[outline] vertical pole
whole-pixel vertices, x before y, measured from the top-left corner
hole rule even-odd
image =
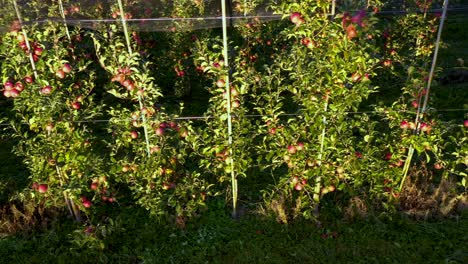
[[[236,217],[237,211],[237,200],[238,190],[237,179],[234,170],[234,165],[232,143],[232,126],[231,105],[231,101],[229,71],[226,77],[225,83],[227,98],[227,105],[228,139],[229,159],[229,163],[231,175],[231,179],[233,200],[233,211],[232,213],[233,217]],[[226,6],[225,0],[221,0],[222,16],[223,43],[223,54],[226,68],[229,69],[228,45],[227,32]]]
[[[331,12],[332,18],[334,18],[336,13],[336,0],[332,0]]]
[[[327,97],[324,108],[324,114],[322,118],[323,127],[321,135],[320,151],[319,153],[317,165],[321,167],[322,163],[324,147],[327,122],[327,120],[325,114],[326,113],[328,109],[329,100]],[[314,191],[313,198],[315,202],[314,209],[315,216],[318,217],[319,215],[320,189],[321,190],[322,185],[322,181],[323,171],[320,176],[317,177],[315,186]]]
[[[81,221],[81,213],[74,202],[68,195],[65,191],[63,193],[69,210],[73,217],[74,217],[75,221]],[[59,6],[59,10],[61,14],[64,24],[66,32],[67,37],[71,44],[71,38],[69,30],[67,25],[66,18],[64,11],[63,3],[62,0],[58,0]],[[58,174],[61,179],[61,184],[63,180],[64,180],[60,169],[56,164],[56,170]]]
[[[430,89],[434,74],[437,60],[438,53],[440,45],[441,35],[443,30],[443,26],[446,18],[446,14],[448,6],[448,0],[445,0],[443,6],[443,11],[440,22],[436,41],[435,50],[433,56],[433,58],[430,72],[427,83],[425,96],[423,105],[421,109],[421,111],[423,115],[426,110],[428,102]]]
[[[125,37],[129,54],[132,54],[132,50],[126,22],[125,15],[123,7],[122,0],[117,0],[118,2],[121,18],[122,23]],[[143,113],[141,116],[143,123],[144,132],[146,144],[147,154],[149,156],[151,155],[150,148],[148,132],[146,117]],[[140,109],[143,109],[144,106],[142,101],[143,101],[142,97],[138,94],[138,98]]]
[[[63,4],[62,0],[58,0],[59,4],[59,8],[61,15],[62,16],[66,31],[66,35],[67,35],[69,41],[71,41],[71,38],[68,28],[65,15],[64,11]]]
[[[438,30],[432,62],[431,67],[426,86],[426,90],[424,100],[422,107],[418,108],[415,120],[416,128],[415,134],[419,134],[420,125],[420,121],[422,117],[425,113],[427,109],[427,107],[431,85],[433,78],[437,61],[437,58],[440,45],[441,36],[443,28],[444,23],[446,18],[449,1],[448,0],[444,0],[443,7],[443,11],[440,22]],[[413,153],[414,153],[414,148],[411,146],[408,152],[408,157],[407,157],[403,171],[403,177],[399,187],[400,192],[401,191],[407,176]]]
[[[13,2],[16,13],[19,23],[21,27],[21,34],[23,34],[25,41],[27,49],[28,49],[30,62],[33,72],[34,76],[36,80],[38,79],[38,75],[35,63],[34,61],[33,52],[30,45],[26,30],[24,28],[22,25],[23,25],[22,17],[20,12],[18,8],[16,0],[13,0]]]

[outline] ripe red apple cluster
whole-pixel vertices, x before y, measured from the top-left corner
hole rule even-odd
[[[291,184],[293,185],[295,190],[297,191],[301,191],[306,184],[307,186],[307,179],[303,178],[299,179],[299,177],[295,176],[291,179]]]
[[[365,23],[363,21],[366,15],[366,11],[362,10],[353,16],[352,16],[348,13],[347,12],[343,14],[342,23],[343,28],[346,30],[346,34],[349,40],[353,39],[353,38],[357,37],[357,31],[356,26],[365,27]]]
[[[9,97],[14,98],[18,97],[25,88],[24,84],[20,81],[19,81],[14,84],[13,83],[13,82],[8,81],[4,83],[4,88],[3,95],[6,97],[11,98]]]
[[[155,134],[158,136],[162,136],[164,135],[166,130],[171,129],[175,131],[180,131],[180,128],[178,124],[174,121],[170,121],[169,123],[165,122],[160,123],[159,125],[155,125],[154,128]]]
[[[300,151],[304,149],[304,143],[300,142],[297,142],[296,145],[292,145],[288,146],[287,150],[289,154],[294,154],[298,151]]]
[[[118,82],[123,86],[129,91],[131,91],[135,90],[136,86],[134,82],[131,79],[127,78],[127,77],[131,75],[132,71],[128,68],[126,67],[124,68],[120,68],[118,69],[118,73],[114,76],[112,77],[111,81],[114,82]]]
[[[71,64],[65,63],[61,68],[56,71],[56,76],[60,79],[64,79],[66,76],[66,74],[70,73],[72,70]]]
[[[73,6],[69,8],[64,10],[64,14],[67,15],[76,14],[74,13],[79,13],[80,11],[80,7],[78,6]]]
[[[413,122],[408,122],[407,120],[403,120],[400,124],[400,128],[405,129],[412,129],[412,130],[416,129],[416,124]]]
[[[36,63],[38,61],[43,52],[43,48],[36,42],[33,42],[31,46],[32,50],[32,53],[33,59]],[[19,47],[24,51],[29,54],[29,50],[27,45],[25,36],[21,33],[20,32],[17,36],[17,39],[19,43]]]
[[[235,109],[240,107],[241,104],[239,98],[238,100],[239,93],[235,87],[231,87],[230,91],[231,99],[231,109]],[[225,90],[223,93],[223,96],[226,100],[227,98],[227,94]],[[223,86],[221,86],[222,87],[224,87],[224,84],[223,82]],[[219,84],[218,86],[220,88]]]
[[[121,13],[120,15],[120,11],[116,11],[111,14],[112,18],[116,19],[120,17]],[[125,19],[131,19],[132,17],[133,16],[129,13],[125,13],[124,16]]]

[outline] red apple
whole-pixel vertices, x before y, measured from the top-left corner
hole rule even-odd
[[[14,89],[14,86],[12,82],[6,81],[8,82],[5,82],[4,86],[5,90],[10,90]]]
[[[15,89],[7,91],[9,92],[9,97],[15,98],[19,96],[20,92],[18,90]]]
[[[465,120],[464,123],[464,127],[467,128],[468,128],[468,120]]]
[[[224,79],[219,79],[216,83],[216,85],[220,88],[225,87],[225,83]]]
[[[133,130],[133,131],[130,132],[130,135],[132,139],[134,139],[138,138],[138,132]]]
[[[354,26],[355,25],[348,25],[346,28],[346,33],[349,40],[353,39],[353,38],[357,37],[357,32]]]
[[[420,126],[421,131],[424,132],[430,132],[432,128],[429,124],[425,123],[421,123]]]
[[[409,127],[409,123],[405,120],[403,120],[400,124],[400,128],[404,129],[408,129]]]
[[[72,68],[70,64],[66,63],[62,66],[62,71],[65,73],[70,73],[72,70]]]
[[[98,182],[95,182],[93,181],[90,186],[90,189],[93,190],[97,190],[99,185]]]
[[[159,127],[159,129],[158,127],[155,131],[155,134],[159,136],[163,136],[164,134],[164,128]]]
[[[383,63],[384,66],[387,67],[391,66],[392,65],[392,61],[390,60],[384,60]]]
[[[434,166],[435,169],[438,170],[442,169],[443,168],[442,164],[438,163],[435,163]]]
[[[61,79],[65,78],[65,74],[66,75],[64,71],[62,69],[58,69],[60,70],[57,70],[56,75],[59,79]]]
[[[160,151],[160,147],[158,146],[153,146],[152,148],[151,146],[150,152],[152,153],[159,152]]]
[[[385,160],[390,160],[392,157],[392,153],[389,152],[385,154]]]
[[[92,206],[92,202],[88,200],[86,200],[82,202],[84,207],[86,208],[90,208]]]
[[[413,102],[411,103],[414,108],[418,108],[419,104],[418,105],[418,101],[414,100],[415,101],[411,101]]]
[[[74,102],[73,102],[71,106],[72,106],[73,109],[78,110],[81,108],[81,103],[76,101]]]
[[[297,12],[293,12],[290,16],[290,21],[295,24],[299,24],[303,21],[301,13]]]
[[[47,95],[51,94],[52,91],[52,87],[50,86],[43,86],[45,87],[41,88],[40,92],[45,95]]]
[[[40,185],[36,182],[35,181],[32,185],[32,189],[37,190],[39,186]]]
[[[288,153],[293,154],[295,154],[297,151],[296,147],[292,145],[290,145],[289,147],[288,145],[287,151],[288,149]]]
[[[41,56],[43,52],[43,49],[40,47],[38,47],[34,49],[34,54],[37,56]]]
[[[231,105],[232,108],[234,109],[240,107],[240,103],[241,104],[239,100],[234,100]]]
[[[357,158],[362,159],[363,157],[362,153],[358,151],[356,151],[355,154]]]
[[[46,193],[48,189],[48,185],[46,184],[39,184],[39,186],[37,188],[38,192],[41,193]]]
[[[54,124],[53,123],[48,123],[50,124],[47,124],[45,129],[47,130],[45,131],[51,132],[53,130],[54,126]]]
[[[15,83],[14,87],[18,92],[22,92],[24,89],[24,85],[20,82],[16,82],[18,83]]]
[[[303,150],[304,148],[304,143],[302,142],[298,142],[296,145],[296,149],[299,151]]]
[[[294,190],[300,191],[304,188],[303,187],[301,183],[297,183],[294,188],[296,189]]]

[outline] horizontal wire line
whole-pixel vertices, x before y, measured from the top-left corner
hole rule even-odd
[[[126,19],[126,21],[131,22],[149,22],[153,21],[157,22],[164,21],[168,21],[170,22],[187,20],[194,21],[213,20],[217,20],[221,21],[222,16],[210,16],[208,17],[199,17],[181,18],[183,17],[175,18],[166,17],[154,18],[145,18],[137,19],[139,18]],[[268,19],[280,19],[284,16],[289,14],[280,14],[276,15],[272,14],[273,15],[260,15],[242,16],[238,16],[226,17],[230,20],[261,19],[263,18]],[[86,23],[94,23],[98,22],[109,23],[118,23],[121,21],[117,19],[79,19],[67,18],[67,23],[77,23],[81,22]],[[416,14],[423,13],[423,11],[417,10],[406,11],[404,10],[383,10],[376,13],[378,15],[395,15]],[[46,23],[52,21],[63,23],[63,19],[57,18],[51,18],[49,19],[44,19],[31,21],[27,21],[26,24],[37,23]],[[450,12],[459,11],[464,11],[468,12],[468,6],[464,6],[462,7],[450,8],[446,11]],[[425,11],[431,13],[435,13],[442,12],[442,8],[433,9]],[[356,12],[360,10],[340,10],[340,12]],[[327,12],[326,16],[332,16],[333,14]]]
[[[333,114],[372,114],[395,113],[407,113],[416,114],[416,111],[404,110],[397,111],[348,111],[340,113],[328,112],[326,113]],[[115,122],[129,122],[135,119],[120,119],[115,120],[105,119],[100,120],[98,119],[96,120],[82,120],[72,121],[62,120],[58,122],[82,123],[108,123],[112,121]],[[213,119],[218,117],[210,116],[189,116],[185,117],[177,117],[170,120],[200,120]],[[442,109],[440,110],[433,110],[430,112],[468,112],[468,109]],[[251,118],[257,117],[272,116],[270,115],[259,115],[252,114],[248,115],[244,115],[244,117]],[[277,116],[301,116],[304,114],[296,113],[298,114],[291,113],[289,114],[281,114]],[[10,124],[4,123],[0,123],[0,126],[10,126]],[[22,124],[26,125],[29,123],[24,122]],[[235,118],[239,116],[234,116]]]

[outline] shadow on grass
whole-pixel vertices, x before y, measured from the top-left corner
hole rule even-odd
[[[341,220],[324,223],[319,227],[315,224],[307,221],[299,221],[289,225],[280,224],[270,218],[263,216],[248,215],[240,220],[232,220],[225,208],[223,199],[210,202],[209,211],[182,230],[158,222],[152,218],[143,209],[131,207],[115,207],[114,214],[100,225],[95,227],[90,234],[86,234],[84,226],[67,221],[60,221],[44,233],[36,233],[32,236],[24,236],[6,237],[0,241],[0,258],[3,263],[183,263],[393,263],[399,262],[406,263],[468,263],[468,215],[455,219],[447,219],[435,222],[416,222],[397,216],[345,222]]]

